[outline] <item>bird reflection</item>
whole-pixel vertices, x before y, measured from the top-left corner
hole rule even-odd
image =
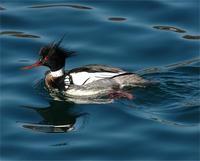
[[[29,129],[40,132],[49,133],[59,133],[68,132],[74,129],[75,129],[75,125],[77,121],[77,117],[78,118],[82,116],[87,114],[85,113],[76,113],[72,110],[73,104],[59,101],[51,101],[50,104],[50,106],[46,107],[39,107],[41,108],[36,107],[32,107],[24,106],[26,108],[33,110],[39,114],[42,118],[42,119],[40,122],[36,123],[23,123],[22,127],[28,129]]]

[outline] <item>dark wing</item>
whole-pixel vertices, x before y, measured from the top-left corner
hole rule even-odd
[[[118,73],[125,72],[125,71],[119,68],[117,68],[105,65],[91,64],[92,65],[87,65],[82,67],[73,69],[69,71],[69,73],[73,73],[84,72],[82,71],[90,73],[97,72],[105,72]]]

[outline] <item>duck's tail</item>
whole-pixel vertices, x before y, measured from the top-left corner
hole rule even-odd
[[[133,87],[144,87],[151,84],[151,81],[145,79],[141,77],[140,76],[133,73],[123,73],[125,74],[118,75],[112,78],[117,82],[117,83],[121,85],[121,88],[128,86]]]

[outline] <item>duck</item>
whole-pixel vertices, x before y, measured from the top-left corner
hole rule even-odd
[[[41,48],[39,52],[39,59],[34,64],[23,67],[20,69],[26,70],[38,67],[44,66],[50,68],[45,74],[44,80],[45,88],[54,96],[61,93],[64,97],[73,98],[81,98],[85,99],[92,98],[108,97],[112,99],[121,98],[133,99],[134,97],[132,93],[126,90],[135,87],[144,87],[148,85],[149,81],[136,74],[132,72],[129,72],[120,68],[107,65],[95,64],[91,64],[69,70],[64,70],[67,59],[77,54],[76,52],[65,49],[60,45],[63,40],[63,36],[58,42],[53,42],[46,45]]]

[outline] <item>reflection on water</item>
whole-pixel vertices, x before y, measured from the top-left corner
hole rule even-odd
[[[200,38],[200,36],[196,35],[184,35],[183,38],[188,39],[195,40],[199,40]]]
[[[74,127],[78,118],[86,114],[81,113],[77,114],[72,111],[73,104],[68,103],[64,102],[56,101],[51,101],[49,107],[44,107],[40,108],[36,107],[29,107],[25,106],[25,108],[32,110],[36,112],[40,115],[42,119],[40,122],[34,123],[22,123],[22,127],[36,131],[40,132],[51,133],[56,133],[67,132],[75,129]]]
[[[169,26],[154,26],[152,27],[156,29],[170,31],[180,33],[185,33],[186,31],[177,27]],[[200,38],[200,36],[198,35],[187,35],[189,34],[182,36],[182,38],[192,40],[199,40]]]
[[[29,34],[23,32],[17,31],[2,31],[1,33],[0,31],[0,35],[7,35],[21,38],[40,38],[40,36]]]
[[[0,5],[0,10],[5,10],[5,8],[1,6]]]
[[[54,147],[60,146],[58,147],[67,145],[67,143],[56,143],[58,144],[54,144],[50,146],[56,146]]]
[[[176,27],[170,26],[153,26],[153,28],[161,30],[171,31],[181,33],[185,33],[186,31],[182,29]]]
[[[42,8],[57,7],[68,7],[77,9],[81,9],[88,10],[92,9],[91,7],[75,4],[44,4],[42,5],[36,5],[28,7],[30,8]]]
[[[108,20],[113,21],[125,21],[127,19],[123,17],[109,17]]]

